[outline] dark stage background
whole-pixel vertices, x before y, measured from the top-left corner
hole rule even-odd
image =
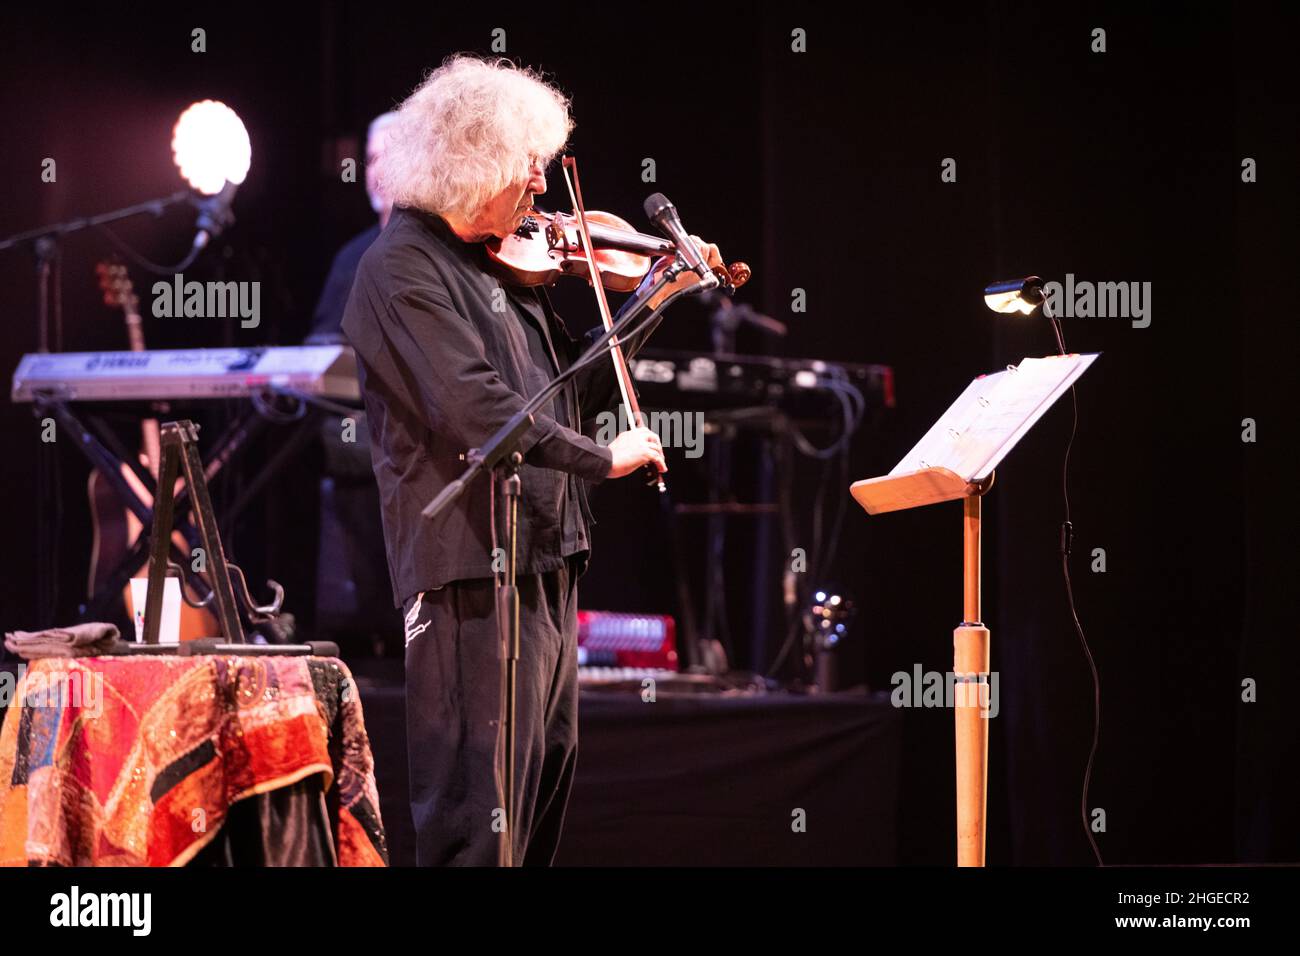
[[[372,221],[362,185],[340,183],[338,159],[360,155],[366,122],[398,101],[450,51],[488,52],[493,28],[505,29],[508,57],[545,70],[572,98],[587,203],[641,222],[640,200],[657,188],[674,200],[689,228],[754,266],[756,279],[739,297],[792,326],[782,343],[743,330],[739,349],[895,366],[898,409],[856,438],[851,476],[885,474],[974,375],[1054,349],[1046,324],[989,313],[979,294],[988,280],[1019,275],[1153,283],[1151,326],[1139,330],[1123,319],[1065,319],[1067,346],[1105,354],[1078,385],[1079,428],[1070,463],[1076,601],[1101,673],[1102,733],[1089,804],[1107,812],[1099,843],[1108,864],[1300,861],[1297,721],[1287,702],[1300,663],[1291,604],[1296,523],[1289,497],[1298,436],[1291,395],[1297,338],[1292,290],[1299,218],[1295,16],[1243,7],[1136,10],[1129,5],[974,3],[948,9],[871,6],[861,18],[799,6],[763,11],[732,5],[679,16],[662,6],[583,13],[572,33],[547,11],[325,4],[295,13],[223,5],[185,14],[139,8],[81,16],[0,14],[1,235],[162,195],[180,187],[169,155],[170,124],[191,100],[221,98],[241,113],[253,141],[253,168],[236,201],[237,226],[187,276],[262,280],[263,323],[254,331],[209,320],[145,320],[153,347],[300,342],[332,252]],[[987,502],[985,603],[1002,703],[992,730],[989,855],[991,864],[1089,864],[1092,859],[1080,821],[1080,786],[1092,728],[1092,683],[1069,618],[1056,551],[1070,404],[1063,400],[1013,453]],[[881,689],[894,671],[950,669],[952,628],[960,617],[960,512],[956,504],[877,518],[849,510],[834,567],[825,574],[859,602],[849,674]],[[74,608],[89,543],[81,457],[62,447],[62,514],[35,509],[37,428],[27,407],[3,404],[0,473],[6,500],[1,620],[7,630],[35,623],[37,526],[56,522],[61,545],[60,619]],[[650,495],[633,480],[597,489],[596,563],[581,586],[584,607],[675,612],[671,557]],[[305,629],[311,629],[316,509],[309,458],[275,485],[229,545],[257,579],[279,578]],[[907,863],[950,863],[953,845],[951,712],[907,713],[898,854]],[[120,318],[97,302],[91,267],[108,243],[86,232],[64,243],[65,349],[125,348]],[[0,254],[1,366],[7,374],[36,343],[30,256]],[[751,528],[738,524],[726,573],[739,664],[749,664]],[[157,260],[174,262],[189,244],[190,215],[122,224],[120,234]],[[688,303],[672,309],[655,346],[708,349],[706,313]],[[587,292],[560,289],[560,312],[578,328],[597,321]],[[673,476],[686,488],[699,487],[691,463],[675,458]],[[58,159],[58,183],[39,181],[45,156]],[[190,52],[191,28],[207,29],[207,53]],[[791,29],[807,29],[807,53],[791,52]],[[656,159],[657,183],[640,182],[642,158]],[[1242,158],[1258,161],[1258,182],[1242,183]],[[1107,52],[1090,52],[1092,28],[1106,29]],[[1094,547],[1106,549],[1106,573],[1088,570]],[[1258,442],[1241,442],[1244,417],[1258,422]],[[806,290],[807,313],[790,313],[794,288]],[[1257,681],[1258,703],[1241,702],[1243,679]],[[957,182],[941,182],[941,161],[957,160]],[[562,206],[563,181],[551,176],[550,206]]]

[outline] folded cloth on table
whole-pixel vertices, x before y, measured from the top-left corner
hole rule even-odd
[[[50,657],[86,657],[102,655],[110,651],[120,636],[119,630],[113,623],[89,622],[66,627],[58,627],[36,632],[15,631],[6,633],[4,643],[6,649],[28,660]]]

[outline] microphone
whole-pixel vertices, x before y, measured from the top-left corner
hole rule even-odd
[[[718,278],[707,264],[682,224],[674,206],[662,193],[655,193],[646,199],[643,207],[647,217],[656,228],[672,240],[678,253],[690,269],[700,277],[700,290],[714,289],[719,283]]]
[[[224,229],[235,222],[231,206],[239,185],[228,180],[219,192],[198,202],[197,206],[199,213],[196,223],[197,232],[192,247],[192,252],[197,252],[205,247],[211,239],[218,237]]]

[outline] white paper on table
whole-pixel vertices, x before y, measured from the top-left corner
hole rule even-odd
[[[159,644],[179,644],[181,597],[179,581],[173,577],[166,577],[164,581],[164,588],[159,636]],[[148,578],[132,578],[130,582],[133,611],[132,616],[134,622],[137,642],[144,642],[144,614],[148,590]]]

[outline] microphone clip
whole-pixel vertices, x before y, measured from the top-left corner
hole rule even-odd
[[[237,184],[227,181],[222,189],[214,194],[194,201],[199,213],[196,222],[196,229],[210,238],[215,238],[235,222],[232,206],[234,197],[238,188]]]

